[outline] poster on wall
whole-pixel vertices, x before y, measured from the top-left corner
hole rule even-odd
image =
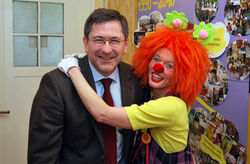
[[[213,25],[213,29],[215,32],[215,34],[213,42],[206,45],[206,47],[209,51],[210,58],[217,58],[223,54],[225,50],[228,45],[230,40],[230,36],[229,33],[226,28],[225,24],[222,22],[216,22],[215,24],[211,24]]]
[[[197,103],[192,106],[189,114],[190,132],[189,141],[198,163],[234,163],[239,164],[245,162],[247,146],[248,112],[249,102],[249,79],[250,65],[248,52],[250,49],[248,36],[250,32],[249,21],[250,16],[247,13],[249,10],[245,0],[190,0],[137,0],[137,26],[134,32],[134,43],[137,48],[140,44],[140,40],[152,32],[156,26],[164,24],[164,19],[166,19],[166,14],[175,10],[178,12],[183,12],[188,20],[187,29],[190,33],[194,31],[194,26],[202,21],[212,24],[215,35],[213,42],[207,44],[206,47],[209,51],[209,56],[211,59],[211,69],[207,80],[200,94],[197,98]]]
[[[176,1],[166,0],[152,1],[154,0],[149,0],[145,1],[139,1],[138,4],[139,11],[151,11],[146,15],[142,15],[138,18],[137,27],[137,28],[134,32],[134,43],[137,48],[139,44],[139,40],[148,33],[149,33],[158,25],[164,24],[163,23],[163,19],[165,19],[165,13],[162,13],[157,10],[151,10],[152,7],[156,7],[156,5],[159,10],[163,11],[162,7],[163,8],[170,7],[170,8],[175,6]],[[229,38],[229,33],[225,24],[221,22],[216,22],[216,24],[212,24],[215,32],[215,37],[212,43],[209,43],[206,47],[209,51],[209,52],[211,58],[216,58],[222,55],[229,43],[230,37]],[[216,0],[212,2],[209,4],[204,3],[204,1],[200,0],[199,2],[199,0],[195,2],[195,14],[197,17],[199,21],[203,21],[208,23],[212,21],[214,19],[218,9],[218,3]],[[192,19],[188,21],[187,29],[192,31],[194,26],[195,23],[196,25],[196,19],[193,14]],[[168,12],[172,11],[174,10],[168,10],[170,11]],[[178,12],[182,12],[184,11],[180,11]]]
[[[235,164],[243,164],[246,158],[245,147],[241,145],[238,141],[239,137],[238,131],[234,124],[230,121],[225,119],[222,115],[216,112],[209,112],[203,108],[194,108],[190,111],[189,116],[190,129],[189,134],[189,143],[195,156],[197,163],[217,163],[224,164],[228,163]]]
[[[217,106],[224,102],[226,99],[228,92],[228,75],[225,68],[222,63],[218,60],[214,60],[212,59],[210,64],[211,68],[207,80],[203,86],[202,90],[199,96],[210,106]]]
[[[244,40],[236,40],[235,42],[231,43],[229,48],[227,52],[226,58],[227,62],[227,67],[232,77],[238,80],[244,80],[249,76],[250,68],[250,47],[248,42],[245,38]]]
[[[134,33],[134,43],[137,48],[139,45],[139,41],[148,33],[153,32],[154,28],[158,25],[163,24],[163,17],[161,13],[157,11],[153,11],[148,15],[144,15],[140,17],[137,23],[137,29]]]

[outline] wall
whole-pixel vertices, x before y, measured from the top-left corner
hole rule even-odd
[[[119,11],[120,11],[121,14],[125,16],[128,21],[129,27],[129,38],[128,53],[123,56],[123,61],[129,63],[131,63],[131,59],[136,49],[133,43],[133,33],[136,28],[137,12],[136,13],[137,7],[137,2],[134,0],[108,0],[107,8],[115,9]]]

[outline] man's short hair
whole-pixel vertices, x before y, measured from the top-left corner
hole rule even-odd
[[[88,40],[88,36],[92,29],[94,23],[98,23],[97,24],[105,22],[114,20],[118,20],[121,24],[122,28],[122,31],[125,36],[125,38],[128,38],[128,31],[129,33],[128,23],[126,19],[123,15],[121,15],[119,11],[111,9],[101,8],[94,10],[87,19],[85,23],[84,30],[84,35]]]

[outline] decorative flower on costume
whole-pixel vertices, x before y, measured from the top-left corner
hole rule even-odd
[[[185,18],[185,14],[181,12],[182,13],[178,13],[177,11],[172,11],[172,13],[166,13],[166,18],[168,18],[164,20],[164,23],[168,25],[166,26],[173,28],[173,27],[179,29],[185,29],[187,25],[188,21],[188,20],[189,19]]]
[[[195,25],[194,28],[195,31],[193,33],[193,37],[198,39],[198,40],[203,42],[203,45],[207,45],[208,43],[213,41],[214,34],[215,34],[212,27],[212,24],[209,24],[205,25],[205,22],[201,22],[200,25]]]

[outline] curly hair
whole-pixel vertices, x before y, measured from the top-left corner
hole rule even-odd
[[[174,64],[174,71],[172,80],[171,85],[170,93],[165,93],[175,95],[181,98],[188,106],[192,105],[195,101],[195,99],[201,91],[202,87],[206,80],[210,69],[210,60],[207,49],[197,40],[194,40],[191,33],[181,30],[176,30],[169,28],[165,26],[161,26],[157,28],[156,27],[155,31],[145,37],[140,41],[140,45],[132,59],[132,66],[135,70],[134,69],[134,74],[138,77],[142,79],[142,84],[147,86],[148,82],[148,66],[154,55],[160,48],[166,48],[171,51],[175,59]]]

